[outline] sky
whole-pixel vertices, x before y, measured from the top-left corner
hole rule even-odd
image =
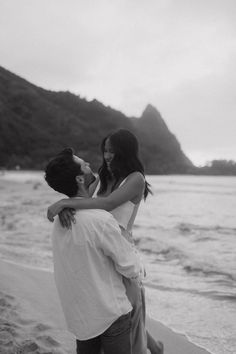
[[[57,90],[68,90],[89,100],[96,99],[124,113],[128,116],[140,117],[147,104],[151,104],[158,109],[170,130],[178,139],[184,152],[196,165],[200,166],[214,159],[236,159],[236,0],[230,0],[19,0],[0,0],[0,65],[33,83],[46,89]]]

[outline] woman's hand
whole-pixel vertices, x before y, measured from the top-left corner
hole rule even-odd
[[[54,221],[54,217],[60,213],[64,207],[63,201],[64,201],[63,199],[49,206],[47,210],[47,216],[48,220],[52,222]]]
[[[74,216],[76,211],[74,209],[70,208],[66,208],[59,212],[59,219],[62,227],[64,228],[71,229],[72,227],[72,223],[75,223],[75,216]]]

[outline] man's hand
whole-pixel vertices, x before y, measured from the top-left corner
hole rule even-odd
[[[58,212],[61,212],[64,207],[63,204],[63,199],[55,203],[48,207],[47,212],[47,217],[50,222],[53,222],[54,221],[54,217],[60,213]]]
[[[72,223],[75,223],[75,216],[74,216],[76,211],[73,209],[70,208],[66,208],[59,212],[59,219],[62,227],[64,228],[71,229],[72,225]]]

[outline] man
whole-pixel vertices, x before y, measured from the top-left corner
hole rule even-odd
[[[99,354],[102,346],[105,354],[132,354],[131,337],[131,313],[132,307],[127,297],[121,276],[129,278],[138,278],[143,270],[142,266],[132,246],[122,237],[117,223],[111,214],[103,210],[80,210],[76,215],[76,222],[69,230],[61,226],[59,220],[55,220],[52,239],[53,243],[54,269],[55,280],[68,328],[77,337],[77,354]],[[88,164],[73,154],[73,150],[69,148],[64,150],[48,163],[45,172],[45,178],[47,182],[53,189],[70,197],[77,197],[82,198],[87,197],[87,182],[92,173]]]

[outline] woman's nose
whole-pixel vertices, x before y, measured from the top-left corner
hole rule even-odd
[[[111,154],[109,152],[105,152],[107,153],[104,153],[104,157],[106,161],[107,160],[111,159]]]

